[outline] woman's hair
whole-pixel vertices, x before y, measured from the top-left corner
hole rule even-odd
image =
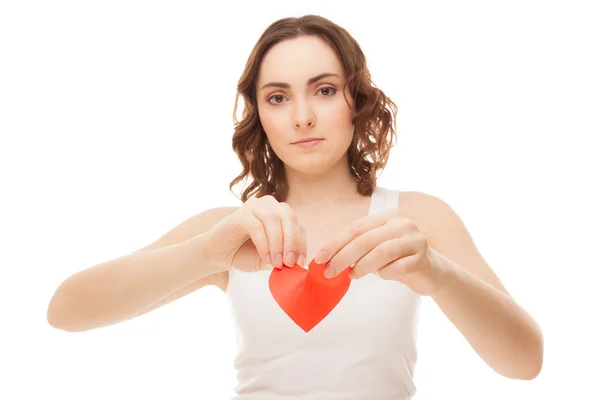
[[[229,185],[230,190],[239,182],[250,175],[254,181],[242,192],[241,200],[245,202],[252,196],[261,197],[265,195],[272,195],[279,201],[285,201],[288,191],[288,187],[283,163],[275,153],[269,143],[259,118],[256,91],[257,81],[261,62],[268,50],[281,41],[305,35],[313,35],[325,41],[336,53],[342,65],[351,94],[354,100],[353,121],[355,132],[347,154],[347,159],[351,172],[357,183],[357,191],[364,195],[370,195],[376,185],[377,173],[383,169],[387,163],[389,152],[396,138],[395,121],[397,110],[396,104],[379,89],[372,85],[370,73],[366,65],[366,58],[356,40],[343,28],[323,17],[315,15],[307,15],[297,18],[288,17],[275,21],[263,32],[248,58],[244,71],[238,82],[233,117],[235,126],[232,141],[232,147],[242,164],[243,170]],[[243,96],[244,106],[241,122],[236,119],[239,95]]]

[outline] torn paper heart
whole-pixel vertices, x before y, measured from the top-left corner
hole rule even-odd
[[[350,266],[334,278],[329,279],[324,276],[325,264],[318,264],[313,261],[309,265],[308,270],[297,264],[293,268],[284,267],[283,269],[273,268],[269,280],[269,288],[275,300],[286,314],[301,328],[306,332],[310,331],[332,311],[345,295],[352,280],[349,276]]]

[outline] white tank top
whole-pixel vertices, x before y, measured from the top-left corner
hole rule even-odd
[[[384,280],[374,273],[351,282],[346,293],[332,310],[312,328],[305,330],[283,311],[271,292],[269,284],[271,270],[247,273],[232,268],[226,293],[230,303],[238,346],[238,352],[234,362],[237,373],[237,383],[233,400],[372,400],[409,400],[416,392],[413,376],[417,356],[416,345],[418,314],[421,297],[399,282]],[[388,208],[397,207],[399,191],[377,187],[372,195],[369,214]]]

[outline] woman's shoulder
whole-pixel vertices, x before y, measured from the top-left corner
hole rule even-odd
[[[140,249],[136,250],[136,252],[149,250],[161,247],[177,244],[209,230],[216,224],[229,215],[236,211],[240,207],[230,207],[225,206],[221,207],[208,208],[188,217],[181,221],[157,238],[151,243]]]
[[[415,190],[407,190],[393,186],[389,186],[377,185],[374,190],[373,195],[375,196],[393,198],[397,201],[398,208],[404,209],[417,210],[422,209],[425,204],[435,197],[431,194]]]
[[[395,190],[398,195],[398,208],[401,214],[412,220],[427,237],[431,236],[435,233],[436,227],[439,221],[436,222],[436,211],[440,206],[445,204],[444,200],[434,194],[415,190]]]
[[[444,200],[438,196],[434,194],[421,191],[411,190],[395,190],[398,194],[398,207],[406,207],[416,211],[427,212],[430,208],[440,204],[445,204]]]

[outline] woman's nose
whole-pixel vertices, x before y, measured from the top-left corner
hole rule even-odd
[[[310,127],[314,126],[315,122],[315,117],[313,112],[310,106],[307,102],[302,102],[297,105],[295,109],[294,122],[295,128],[300,129],[306,127]]]

